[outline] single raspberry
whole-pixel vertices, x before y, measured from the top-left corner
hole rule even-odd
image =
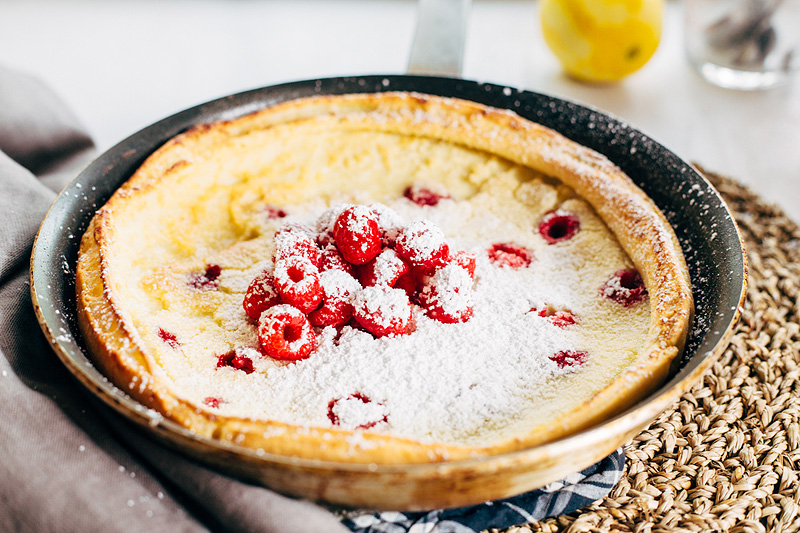
[[[162,328],[159,328],[158,335],[161,340],[172,348],[175,349],[180,348],[181,344],[173,333],[167,331]]]
[[[275,247],[275,261],[298,257],[303,257],[309,260],[313,264],[318,267],[320,263],[320,252],[313,235],[310,229],[302,225],[296,224],[285,224],[275,232],[274,239]]]
[[[437,187],[433,186],[427,186],[419,183],[415,183],[405,188],[403,195],[408,199],[420,206],[436,206],[440,200],[450,198],[449,194]]]
[[[429,317],[444,323],[453,323],[464,322],[470,319],[473,313],[473,281],[468,271],[455,263],[451,263],[437,271],[419,293],[419,301]]]
[[[320,247],[325,247],[335,243],[333,235],[335,223],[341,213],[346,209],[353,206],[351,204],[337,203],[326,210],[316,219],[315,227],[317,234],[316,240]]]
[[[280,303],[280,297],[276,287],[274,277],[272,271],[264,271],[255,277],[249,285],[243,300],[243,308],[248,317],[257,321],[263,311],[271,307]]]
[[[404,290],[411,302],[417,302],[418,294],[421,288],[421,284],[417,275],[412,269],[399,277],[392,287]]]
[[[377,337],[401,335],[406,332],[411,321],[412,308],[405,291],[385,286],[374,286],[365,288],[357,293],[353,299],[354,311],[354,318],[363,328]]]
[[[402,230],[397,237],[395,250],[400,257],[417,269],[426,274],[430,274],[447,263],[449,258],[449,247],[445,240],[444,235],[439,228],[429,221],[423,220],[412,223]]]
[[[315,347],[316,339],[314,331],[305,314],[296,308],[286,304],[282,304],[270,308],[261,315],[258,326],[258,336],[261,347],[264,353],[273,358],[283,360],[298,360],[307,358]]]
[[[318,307],[322,301],[323,291],[317,267],[304,257],[297,257],[292,260],[280,260],[276,262],[274,272],[274,283],[280,298],[281,302],[295,307],[304,313],[309,313]]]
[[[517,269],[529,266],[533,260],[533,255],[532,251],[528,249],[513,243],[498,243],[493,245],[488,250],[489,259],[495,264],[502,267],[506,266]]]
[[[206,266],[204,273],[194,272],[190,274],[189,285],[196,289],[203,290],[210,290],[217,289],[219,285],[219,281],[218,279],[221,273],[221,266],[214,264],[210,264]]]
[[[379,203],[373,203],[368,206],[377,216],[378,225],[381,233],[381,239],[383,247],[394,247],[396,239],[399,233],[405,225],[402,219],[398,213],[386,205]]]
[[[539,232],[548,244],[554,244],[562,241],[571,239],[580,229],[580,222],[577,216],[572,213],[558,209],[560,210],[550,211],[544,216],[539,225]]]
[[[243,351],[238,348],[219,356],[218,355],[217,368],[228,366],[238,370],[244,371],[247,374],[254,372],[253,361],[241,352]]]
[[[466,270],[473,279],[474,277],[476,266],[476,256],[468,251],[460,250],[455,253],[450,255],[450,261],[453,262]]]
[[[334,226],[334,239],[338,248],[345,260],[356,265],[364,264],[373,259],[381,251],[381,235],[376,213],[366,206],[354,206],[346,209],[339,215]]]
[[[322,306],[308,314],[308,319],[311,325],[323,328],[328,326],[338,328],[348,323],[351,319],[353,315],[353,306],[345,300],[337,299],[332,299],[324,302]]]
[[[572,367],[576,367],[585,363],[588,357],[588,353],[585,351],[571,350],[563,350],[549,356],[549,359],[557,363],[559,368]]]
[[[409,266],[399,257],[395,251],[390,248],[386,248],[377,256],[372,260],[359,268],[359,280],[363,286],[386,285],[393,286],[399,278],[409,271]]]
[[[212,408],[218,408],[221,402],[222,401],[215,397],[206,397],[203,401],[204,404]]]
[[[601,295],[625,307],[630,307],[644,300],[647,296],[647,291],[641,277],[636,269],[624,269],[618,271],[608,279],[600,289]]]
[[[321,306],[308,314],[308,320],[313,326],[322,327],[330,326],[337,327],[343,326],[352,318],[353,312],[352,298],[361,288],[357,280],[339,268],[320,272],[320,281],[322,285],[324,294]]]
[[[287,212],[284,210],[272,205],[267,205],[263,207],[263,212],[269,219],[282,218],[287,217]]]
[[[326,246],[321,250],[319,268],[320,272],[336,269],[345,271],[352,276],[355,276],[353,266],[344,259],[335,244],[331,243]]]
[[[328,418],[332,425],[345,427],[347,429],[369,429],[377,425],[388,421],[388,415],[384,404],[373,401],[367,396],[357,392],[345,398],[337,398],[330,401],[328,405]]]

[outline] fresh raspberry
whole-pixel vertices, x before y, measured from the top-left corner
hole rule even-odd
[[[351,319],[353,315],[353,306],[347,300],[337,299],[331,299],[324,302],[322,306],[308,314],[308,319],[311,325],[322,328],[330,326],[336,328],[338,328],[348,323]]]
[[[317,267],[304,257],[298,257],[291,260],[280,260],[276,262],[274,272],[274,284],[280,296],[281,302],[295,307],[304,313],[309,313],[318,307],[322,301],[323,291]]]
[[[354,318],[363,328],[377,337],[401,335],[406,332],[411,321],[412,308],[405,291],[385,286],[375,286],[365,288],[357,293],[353,299],[354,311]]]
[[[578,323],[577,317],[569,311],[563,310],[554,310],[547,306],[540,308],[533,307],[529,312],[536,314],[541,317],[547,318],[555,327],[564,328]]]
[[[339,327],[345,324],[352,318],[353,312],[352,298],[361,288],[357,280],[339,268],[320,272],[320,280],[324,293],[322,305],[317,309],[308,314],[308,320],[313,326],[322,327],[330,326]]]
[[[212,408],[218,408],[221,402],[218,398],[214,397],[206,397],[203,401],[204,404]]]
[[[632,306],[644,300],[648,294],[641,277],[636,269],[620,270],[610,277],[600,289],[601,295],[627,308]]]
[[[403,195],[408,199],[420,206],[435,206],[443,199],[449,199],[450,195],[443,191],[423,185],[418,183],[414,183],[405,189]]]
[[[218,279],[221,273],[221,266],[214,264],[210,264],[206,266],[204,273],[196,272],[191,273],[189,283],[193,288],[201,290],[210,290],[217,289],[219,285]]]
[[[528,249],[513,243],[498,243],[493,245],[488,250],[489,259],[495,264],[502,267],[506,266],[517,269],[529,266],[533,260],[533,255],[532,251]]]
[[[544,216],[539,225],[539,232],[548,244],[554,244],[562,241],[571,239],[580,229],[580,222],[577,216],[572,213],[558,209],[560,210],[550,211]]]
[[[557,363],[559,368],[572,367],[576,367],[585,363],[588,357],[588,353],[584,351],[572,350],[563,350],[549,356],[549,359]]]
[[[283,304],[269,308],[260,316],[258,327],[258,336],[261,347],[264,353],[273,358],[283,360],[298,360],[307,358],[315,347],[316,337],[313,329],[306,316],[298,309],[289,305]]]
[[[326,246],[321,250],[319,268],[320,272],[337,269],[342,270],[355,277],[353,266],[344,259],[335,244],[331,243]]]
[[[285,224],[275,232],[274,238],[275,248],[275,258],[276,262],[281,260],[298,257],[304,257],[309,260],[313,264],[318,267],[320,263],[320,251],[316,244],[314,237],[310,229],[300,224]]]
[[[449,258],[449,247],[445,240],[444,235],[439,228],[429,221],[423,220],[412,223],[402,230],[397,237],[395,250],[400,257],[417,269],[426,274],[430,274],[447,263]]]
[[[330,401],[328,405],[328,418],[333,426],[342,426],[348,429],[369,429],[377,425],[388,421],[385,405],[379,402],[374,402],[366,395],[357,392],[345,398],[337,398]]]
[[[412,269],[399,277],[392,287],[404,290],[411,302],[417,302],[418,294],[421,287],[421,284],[417,275]]]
[[[377,216],[378,225],[381,233],[381,239],[383,247],[394,247],[397,236],[405,224],[398,213],[386,205],[379,203],[373,203],[368,206]]]
[[[272,205],[267,205],[263,207],[263,212],[269,219],[282,218],[287,217],[287,212],[284,210]]]
[[[228,366],[238,370],[244,371],[247,375],[255,371],[254,370],[252,359],[243,354],[240,349],[236,349],[219,356],[218,355],[217,368]]]
[[[453,262],[463,268],[469,273],[470,277],[474,278],[476,266],[476,256],[468,251],[460,250],[455,253],[450,255],[450,261]]]
[[[437,271],[419,293],[419,303],[425,309],[428,316],[443,323],[455,323],[468,321],[473,313],[473,281],[468,271],[455,263],[451,263]]]
[[[161,340],[172,348],[175,349],[180,348],[181,344],[173,333],[167,331],[162,328],[159,328],[158,335]]]
[[[366,206],[354,206],[346,209],[339,215],[334,226],[334,239],[338,248],[345,260],[356,265],[364,264],[373,259],[381,251],[381,235],[376,213]]]
[[[280,303],[280,297],[276,287],[274,277],[271,271],[264,271],[255,277],[249,285],[243,300],[243,308],[248,317],[257,321],[263,311],[271,307]]]
[[[390,248],[386,248],[377,256],[371,261],[362,266],[359,270],[359,279],[362,285],[366,287],[368,286],[383,285],[394,286],[397,280],[409,271],[409,266],[399,257],[395,251]]]
[[[315,227],[317,234],[316,240],[320,247],[325,247],[335,243],[333,235],[335,223],[338,218],[345,209],[353,206],[350,204],[338,203],[325,210],[316,220]]]

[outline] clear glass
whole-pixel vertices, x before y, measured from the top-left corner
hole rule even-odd
[[[685,13],[685,45],[689,60],[699,73],[709,82],[722,87],[745,90],[765,89],[788,82],[800,65],[800,0],[686,0],[684,5]]]

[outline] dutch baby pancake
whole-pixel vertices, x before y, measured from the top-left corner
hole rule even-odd
[[[108,378],[137,401],[201,435],[276,454],[343,462],[409,463],[444,461],[502,453],[550,441],[608,419],[644,397],[663,381],[684,344],[694,309],[688,273],[676,236],[654,203],[616,166],[600,154],[513,113],[462,100],[409,93],[381,93],[308,98],[282,103],[230,121],[197,126],[159,147],[96,214],[82,240],[77,271],[79,324],[93,361]]]

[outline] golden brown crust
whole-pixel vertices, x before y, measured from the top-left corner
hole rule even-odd
[[[686,338],[693,308],[688,272],[677,239],[657,207],[623,172],[604,157],[548,129],[510,113],[461,100],[402,93],[387,93],[372,95],[327,96],[285,103],[226,123],[199,126],[170,141],[153,154],[98,213],[83,238],[77,272],[79,324],[94,362],[109,379],[144,405],[201,434],[273,453],[346,462],[405,463],[449,460],[498,453],[532,446],[586,428],[627,408],[648,393],[664,379],[674,358],[680,353]],[[276,422],[216,416],[200,406],[193,405],[172,393],[153,359],[141,349],[134,327],[117,306],[114,282],[108,259],[114,254],[114,213],[124,213],[126,202],[202,158],[211,156],[217,143],[279,123],[328,116],[331,127],[343,130],[370,130],[425,136],[492,153],[559,179],[588,201],[611,230],[642,274],[650,296],[651,320],[648,344],[640,358],[616,380],[585,403],[546,427],[496,445],[478,448],[423,443],[368,433],[358,434],[360,445],[352,446],[352,431],[302,428]]]

